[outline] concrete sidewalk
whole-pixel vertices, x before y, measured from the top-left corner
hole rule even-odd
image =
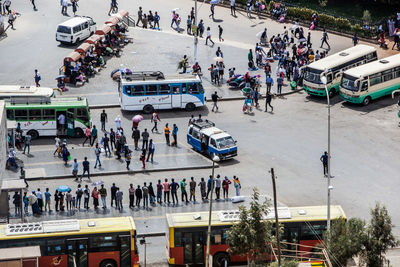
[[[62,159],[56,155],[53,155],[55,146],[38,146],[32,147],[29,155],[17,152],[17,158],[23,161],[22,165],[26,168],[26,180],[46,179],[65,178],[72,177],[73,159],[77,158],[79,165],[78,175],[81,175],[83,170],[82,161],[86,155],[90,163],[90,176],[96,176],[144,172],[165,171],[176,170],[193,169],[210,168],[212,164],[211,160],[194,151],[184,144],[180,144],[177,148],[168,146],[164,143],[155,143],[155,149],[154,162],[146,162],[146,169],[142,169],[142,163],[139,159],[141,152],[133,150],[133,143],[128,145],[132,151],[132,157],[129,172],[126,168],[126,163],[124,157],[119,160],[113,155],[109,157],[102,153],[100,159],[102,166],[95,169],[94,166],[96,159],[94,147],[70,144],[68,146],[71,155],[71,159],[66,166]],[[20,173],[8,170],[7,174],[9,178],[18,178]]]

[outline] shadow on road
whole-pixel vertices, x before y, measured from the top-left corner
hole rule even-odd
[[[372,100],[370,104],[367,106],[365,106],[344,101],[342,104],[343,107],[351,109],[355,111],[361,112],[363,116],[364,115],[382,108],[386,108],[393,105],[397,103],[397,99],[391,99],[393,98],[389,95],[375,100]]]

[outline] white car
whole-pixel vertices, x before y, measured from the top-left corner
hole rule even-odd
[[[58,25],[56,35],[56,40],[62,43],[74,44],[84,40],[93,34],[96,30],[96,24],[91,17],[79,16],[80,17],[75,17],[64,22]]]

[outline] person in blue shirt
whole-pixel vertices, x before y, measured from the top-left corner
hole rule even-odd
[[[78,179],[78,163],[76,158],[75,157],[73,165],[73,169],[72,174],[74,175],[75,179],[76,182]]]
[[[281,94],[282,87],[283,83],[283,78],[280,76],[278,76],[277,81],[277,94]]]
[[[97,129],[95,125],[93,125],[93,127],[91,131],[92,141],[90,145],[91,145],[92,147],[95,142],[96,140],[97,142],[97,133],[98,135]]]
[[[46,212],[48,207],[49,211],[50,213],[51,211],[50,205],[51,203],[51,193],[49,192],[49,188],[46,188],[46,190],[44,194],[45,196],[45,210]]]
[[[270,75],[267,75],[266,81],[267,91],[268,93],[269,91],[270,93],[271,87],[274,83],[274,82]]]
[[[154,19],[154,29],[160,30],[158,29],[160,29],[159,20],[160,22],[160,17],[157,12],[155,12]]]
[[[210,176],[207,182],[207,193],[206,198],[207,200],[211,191],[211,194],[211,200],[212,198],[212,194],[211,189],[212,191],[212,187],[213,179],[211,175]]]
[[[174,141],[173,145],[171,145],[176,147],[177,145],[177,136],[178,128],[176,124],[173,124],[173,129],[172,134]]]
[[[171,192],[173,203],[175,206],[175,200],[177,205],[178,204],[178,200],[177,193],[178,188],[180,187],[179,184],[174,181],[174,179],[171,179],[171,183],[169,184],[169,188]]]

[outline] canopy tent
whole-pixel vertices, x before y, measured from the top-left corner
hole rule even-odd
[[[102,39],[102,36],[100,35],[95,34],[93,35],[89,38],[86,41],[85,39],[85,43],[94,44]]]
[[[64,58],[64,62],[74,62],[78,61],[81,57],[81,54],[77,53],[79,52],[73,51],[75,52],[71,52],[68,56]]]
[[[125,10],[122,10],[117,13],[111,15],[111,17],[116,17],[121,20],[122,20],[129,15],[129,12]]]
[[[83,54],[87,52],[92,46],[90,43],[85,43],[87,42],[83,43],[79,46],[79,47],[75,49],[75,53],[76,52]]]
[[[113,16],[109,18],[105,23],[105,24],[110,25],[115,25],[119,23],[120,22],[120,18],[117,17],[117,16]]]
[[[96,35],[104,35],[110,32],[111,31],[111,27],[110,26],[105,24],[106,25],[104,25],[95,32]]]

